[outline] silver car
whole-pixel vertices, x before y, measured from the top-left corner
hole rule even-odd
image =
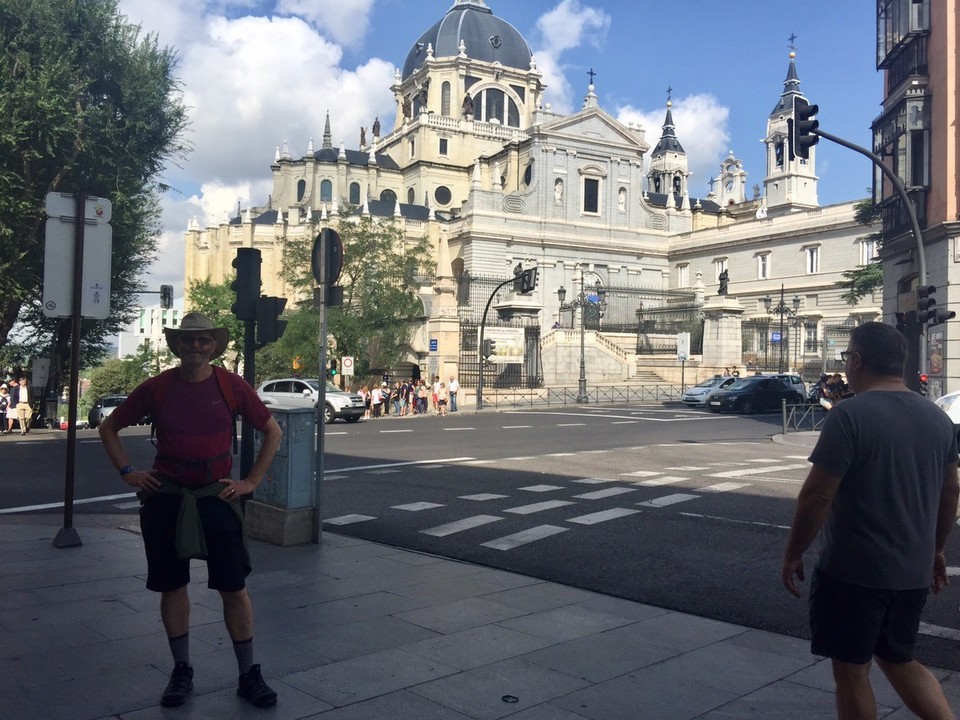
[[[257,394],[268,407],[316,408],[319,398],[320,383],[319,379],[287,378],[264,381],[257,390]],[[325,395],[324,422],[329,424],[340,417],[348,422],[357,422],[365,413],[365,403],[362,397],[355,393],[345,392],[328,382],[326,386]]]
[[[724,377],[717,376],[701,382],[697,385],[690,388],[684,393],[681,399],[682,403],[689,406],[706,406],[707,398],[709,394],[717,390],[724,389],[734,382],[739,378],[730,376]]]

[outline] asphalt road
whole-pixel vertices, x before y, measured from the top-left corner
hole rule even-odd
[[[592,406],[386,419],[350,425],[339,423],[327,427],[323,515],[328,530],[481,564],[695,614],[802,637],[807,635],[805,600],[796,601],[779,584],[779,566],[796,495],[807,469],[806,448],[770,442],[779,429],[779,415],[731,416],[663,406],[607,408]],[[63,440],[28,438],[0,443],[1,466],[14,472],[0,474],[0,513],[63,500]],[[93,431],[79,431],[76,512],[135,512],[136,503],[110,466]],[[928,603],[920,653],[927,662],[960,670],[955,644],[960,635],[957,609],[959,581]],[[146,466],[152,456],[148,428],[135,428],[124,435],[135,465]],[[960,558],[960,539],[952,538],[948,558]]]

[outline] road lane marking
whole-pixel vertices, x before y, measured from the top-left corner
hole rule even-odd
[[[481,543],[482,546],[498,550],[505,551],[561,533],[566,532],[568,528],[546,525],[542,525],[510,535],[485,543]]]
[[[337,432],[329,431],[325,430],[324,433],[325,437],[329,436],[338,435],[347,435],[350,434],[346,431],[335,431]]]
[[[954,640],[960,640],[960,630],[930,624],[921,622],[919,626],[919,633],[935,637],[947,638]]]
[[[441,504],[426,502],[418,502],[395,506],[391,506],[391,509],[413,512],[417,512],[430,509],[445,507],[445,505]]]
[[[622,508],[612,508],[612,509],[596,512],[568,519],[566,522],[575,523],[585,525],[592,525],[638,513],[642,511],[632,509]]]
[[[593,500],[600,499],[637,491],[637,488],[613,487],[573,496],[574,498],[579,499]]]
[[[400,470],[393,468],[386,468],[382,469],[369,470],[367,474],[378,475],[382,475],[399,473]]]
[[[603,484],[619,482],[621,481],[617,479],[601,478],[592,477],[590,478],[584,478],[571,481],[580,484],[586,484],[588,485]]]
[[[805,460],[809,462],[809,456],[797,455],[789,455],[784,457],[786,458],[784,459],[790,459]]]
[[[517,490],[540,493],[566,489],[562,486],[540,484],[542,485],[536,485],[517,488],[519,489]]]
[[[140,507],[141,504],[138,499],[137,501],[131,502],[114,504],[115,508],[123,510],[127,510],[136,509]]]
[[[438,537],[444,537],[491,523],[503,520],[504,518],[496,516],[484,515],[478,515],[442,525],[432,528],[420,531],[423,534]]]
[[[452,458],[446,458],[390,463],[383,463],[368,465],[334,469],[325,471],[324,475],[331,473],[343,473],[390,467],[398,467],[424,465],[439,463],[450,463],[472,461],[473,457],[454,457]]]
[[[519,506],[503,510],[503,512],[507,512],[520,515],[525,515],[575,504],[571,501],[555,500]]]
[[[529,425],[512,425],[510,426],[501,426],[501,429],[527,429],[533,427]]]
[[[585,423],[558,423],[554,426],[557,427],[575,427],[584,426],[587,424]]]
[[[702,514],[685,512],[680,512],[679,515],[695,518],[713,520],[736,524],[750,525],[785,530],[791,530],[790,526],[766,523],[758,521],[749,521]]]
[[[461,499],[476,501],[485,501],[497,499],[504,499],[510,497],[507,495],[488,493],[482,493],[473,495],[457,496]]]
[[[598,449],[596,450],[590,450],[582,451],[578,454],[604,454],[612,451],[605,449]]]
[[[639,470],[627,473],[620,473],[624,476],[643,477],[650,477],[655,476],[663,474],[658,471],[651,471]]]
[[[375,518],[377,517],[358,514],[349,514],[347,515],[326,519],[322,523],[340,526],[377,519]]]
[[[665,467],[664,470],[671,471],[684,471],[688,472],[695,471],[702,471],[710,468],[698,466],[675,466],[673,467]]]
[[[499,460],[491,459],[486,459],[484,460],[472,460],[466,461],[462,464],[471,465],[481,465],[495,463]]]
[[[514,457],[502,458],[501,460],[505,462],[510,461],[526,461],[535,459],[535,456],[518,456]]]
[[[654,487],[682,482],[689,480],[689,477],[671,476],[665,476],[658,478],[654,478],[646,480],[634,482],[633,484],[643,487]]]
[[[348,477],[347,475],[335,474],[331,475],[325,475],[325,480],[339,480],[344,479]]]
[[[578,453],[564,452],[559,452],[557,453],[550,453],[543,456],[546,457],[564,457],[573,456]]]
[[[61,500],[60,502],[10,508],[0,509],[0,515],[7,514],[12,514],[42,510],[63,508],[64,504]],[[121,494],[74,500],[74,505],[90,504],[115,500],[128,499],[136,497],[136,493],[126,493]]]
[[[637,424],[640,422],[636,420],[627,420],[625,421],[614,421],[609,424]]]
[[[726,482],[699,488],[697,488],[698,492],[705,492],[718,493],[734,491],[745,487],[749,487],[751,483],[746,483]]]
[[[747,475],[758,475],[797,469],[805,469],[810,466],[807,464],[793,464],[789,465],[773,466],[753,468],[748,468],[718,472],[709,474],[708,477],[727,478],[732,478]]]
[[[698,498],[702,496],[689,494],[677,493],[658,498],[648,501],[637,503],[639,505],[649,507],[660,508]]]
[[[430,469],[428,470],[437,469],[448,467],[446,465],[442,464],[432,464],[430,465],[423,465],[419,467],[422,469]]]
[[[450,428],[445,428],[442,430],[451,432],[460,431],[474,431],[477,429],[473,427],[454,427]]]
[[[395,429],[391,430],[381,430],[377,432],[384,434],[409,433],[411,433],[414,431],[411,429]]]

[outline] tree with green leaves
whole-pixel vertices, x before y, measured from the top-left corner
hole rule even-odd
[[[4,346],[15,323],[24,329],[24,343],[37,355],[48,355],[52,345],[55,365],[67,356],[70,320],[45,318],[41,312],[44,247],[44,198],[51,190],[109,198],[112,204],[113,259],[111,273],[111,314],[109,320],[83,323],[83,348],[85,364],[103,355],[107,337],[118,332],[131,317],[143,274],[154,258],[160,227],[159,197],[166,188],[158,180],[168,163],[184,157],[187,148],[181,137],[188,121],[175,72],[177,56],[120,14],[115,0],[7,0],[0,4],[0,347]]]
[[[354,356],[357,376],[362,376],[391,367],[401,359],[415,322],[422,321],[426,315],[418,293],[424,278],[432,278],[434,271],[431,243],[427,238],[412,238],[405,236],[401,222],[393,218],[377,218],[367,215],[356,216],[350,208],[342,211],[337,228],[344,245],[343,269],[338,284],[344,288],[344,305],[328,309],[329,332],[335,343],[337,354]],[[311,295],[315,285],[310,262],[314,234],[308,234],[303,239],[287,240],[283,252],[282,275],[289,285]]]
[[[882,264],[877,258],[874,261],[842,273],[843,280],[836,282],[835,286],[844,290],[840,297],[851,306],[857,305],[863,298],[883,287],[883,271]],[[854,209],[854,216],[857,223],[864,226],[870,226],[877,222],[881,215],[881,208],[870,197],[855,204]],[[878,233],[869,238],[876,241],[879,248],[882,235]]]

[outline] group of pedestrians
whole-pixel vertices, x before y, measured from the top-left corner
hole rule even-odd
[[[448,412],[458,412],[457,402],[461,386],[454,376],[450,377],[449,383],[444,382],[436,375],[431,385],[423,378],[398,381],[391,387],[385,381],[371,389],[368,385],[362,385],[358,392],[364,399],[366,407],[365,418],[376,419],[389,416],[402,417],[431,414],[446,416]]]
[[[22,377],[18,380],[9,379],[9,381],[0,383],[0,434],[9,434],[13,432],[14,422],[18,423],[21,435],[29,434],[33,413],[28,382],[26,377]]]

